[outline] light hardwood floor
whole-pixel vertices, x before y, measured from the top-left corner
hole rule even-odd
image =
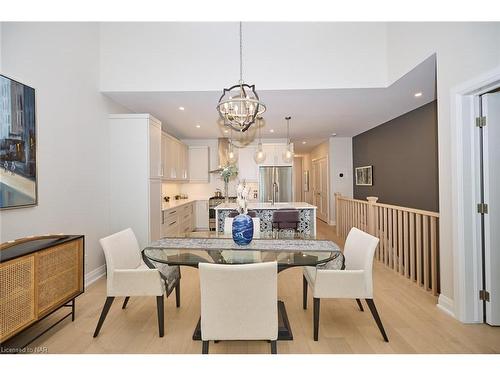
[[[410,282],[376,261],[374,271],[375,301],[390,341],[384,342],[366,306],[364,312],[359,311],[354,300],[322,300],[321,305],[319,341],[315,342],[312,337],[312,298],[309,292],[309,310],[302,310],[302,272],[300,268],[289,269],[279,274],[279,298],[285,301],[295,340],[278,342],[278,353],[500,353],[500,328],[481,324],[463,325],[436,307],[436,298],[416,287]],[[126,310],[121,309],[122,298],[116,299],[97,339],[92,337],[105,297],[106,282],[104,278],[91,285],[77,301],[76,321],[68,319],[33,343],[30,347],[46,347],[49,353],[201,353],[201,342],[192,340],[191,336],[200,314],[198,270],[185,267],[182,271],[181,307],[176,309],[174,293],[165,302],[165,337],[158,338],[155,298],[131,298]],[[210,353],[269,353],[269,344],[265,342],[233,342],[210,344]],[[330,239],[342,245],[342,241],[335,236],[334,227],[318,222],[318,237]],[[49,325],[53,317],[38,325],[36,330],[40,330]],[[33,334],[32,330],[19,337],[20,341]]]

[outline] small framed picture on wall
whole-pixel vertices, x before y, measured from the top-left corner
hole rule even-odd
[[[373,177],[372,170],[373,170],[372,166],[362,166],[364,167],[359,167],[355,168],[355,172],[356,184],[358,186],[372,186],[373,184]]]

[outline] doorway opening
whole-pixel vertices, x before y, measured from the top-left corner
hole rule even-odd
[[[500,67],[460,86],[452,90],[452,105],[453,159],[452,182],[453,216],[453,232],[452,247],[454,254],[454,301],[453,311],[456,318],[465,323],[486,323],[492,325],[500,325],[500,230],[500,207],[500,134]]]

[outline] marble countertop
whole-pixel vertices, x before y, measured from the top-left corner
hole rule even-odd
[[[168,203],[163,200],[162,205],[162,211],[164,211],[180,207],[187,204],[197,201],[199,199],[185,199],[173,200],[171,199]]]
[[[274,210],[286,208],[295,209],[316,209],[317,207],[310,204],[306,202],[277,202],[273,205],[272,203],[264,202],[248,202],[248,209],[261,209]],[[215,207],[215,210],[237,210],[237,203],[223,203]]]

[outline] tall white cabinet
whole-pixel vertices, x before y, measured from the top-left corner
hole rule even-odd
[[[131,227],[136,235],[141,247],[145,246],[150,242],[160,238],[161,230],[162,207],[161,185],[166,169],[162,155],[162,134],[160,121],[148,114],[114,114],[109,116],[110,192],[110,227],[112,233]]]

